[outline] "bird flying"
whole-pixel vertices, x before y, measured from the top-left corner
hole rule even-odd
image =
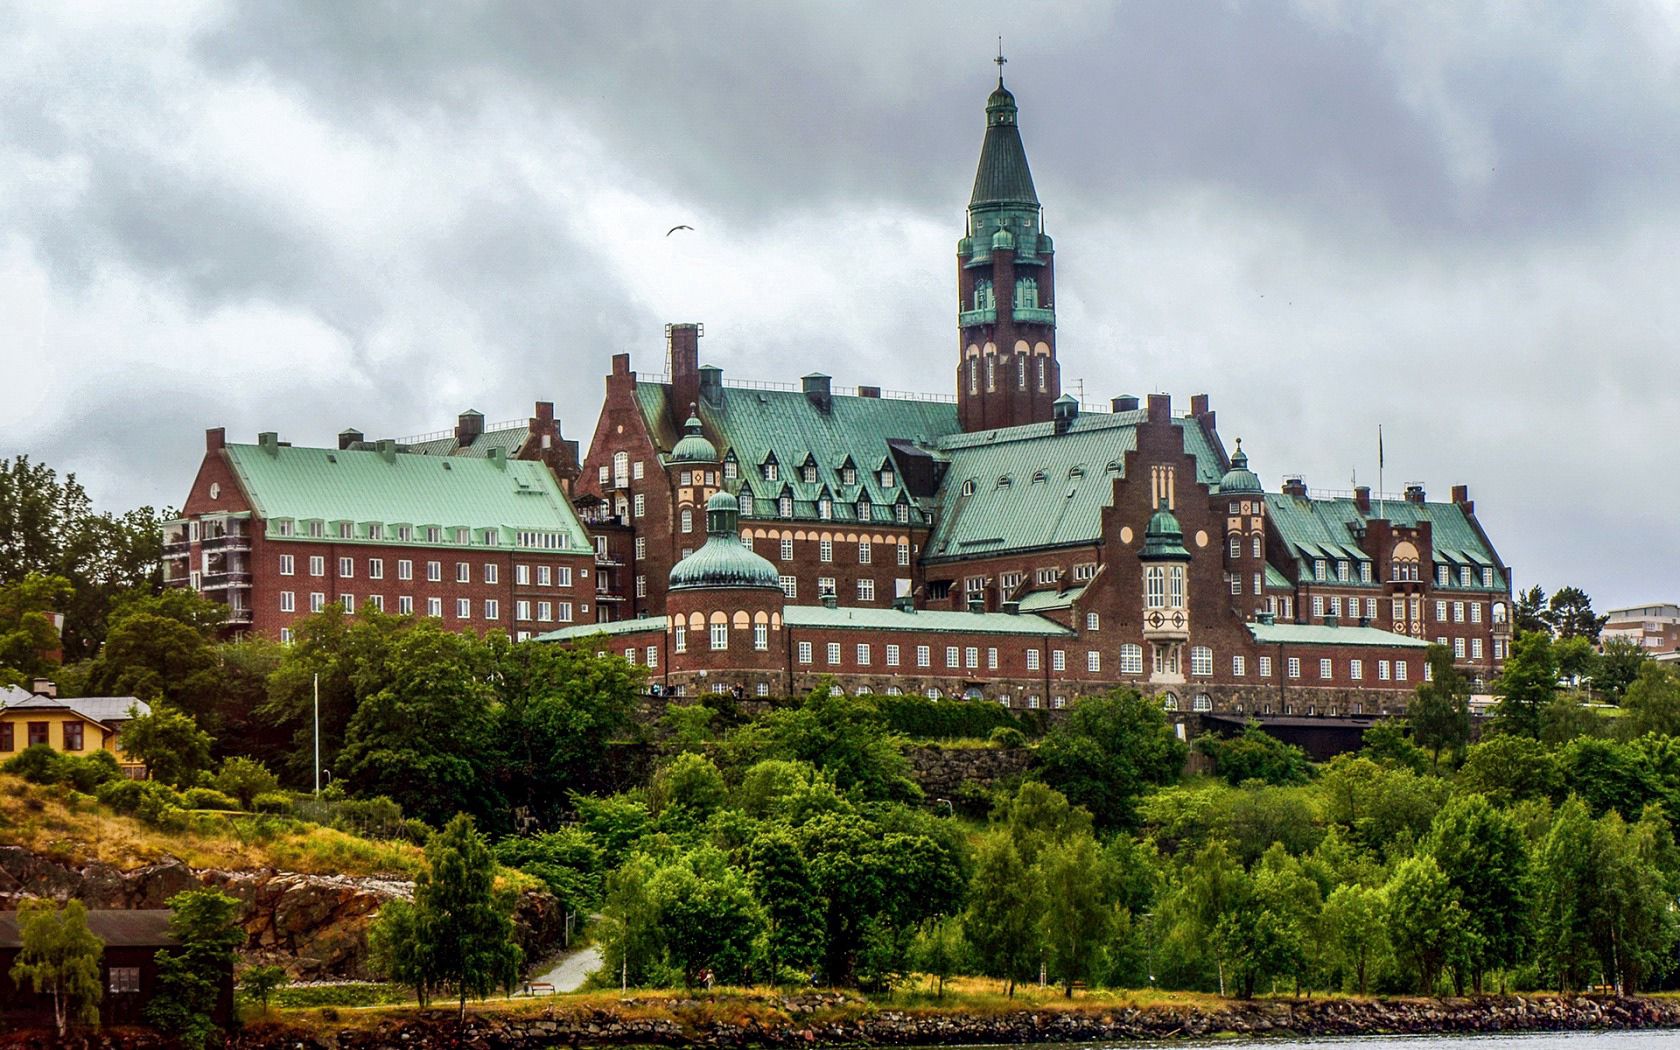
[[[688,225],[677,225],[669,229],[665,235],[667,237],[679,230],[686,230],[693,231],[693,227]]]

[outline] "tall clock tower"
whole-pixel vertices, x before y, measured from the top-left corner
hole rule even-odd
[[[1018,128],[1016,99],[1003,84],[1001,53],[998,84],[986,104],[986,130],[968,212],[967,234],[958,242],[959,354],[957,381],[959,423],[966,432],[1051,420],[1053,403],[1061,392],[1055,342],[1053,243],[1042,230],[1042,214]]]

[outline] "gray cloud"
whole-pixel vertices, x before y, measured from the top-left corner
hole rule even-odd
[[[0,453],[24,450],[82,474],[110,505],[176,502],[192,474],[206,425],[323,442],[346,424],[384,435],[440,428],[469,405],[497,418],[525,416],[536,398],[557,400],[569,436],[588,439],[609,354],[629,348],[643,371],[659,370],[662,321],[706,320],[705,355],[736,375],[786,380],[819,367],[845,381],[941,391],[952,373],[952,254],[977,153],[994,34],[1004,34],[1029,153],[1057,246],[1063,370],[1095,401],[1123,391],[1211,392],[1227,435],[1242,435],[1268,483],[1293,470],[1328,488],[1375,480],[1375,425],[1388,432],[1389,482],[1471,483],[1497,544],[1525,581],[1582,583],[1607,602],[1674,596],[1680,495],[1648,481],[1665,475],[1680,397],[1671,351],[1679,261],[1677,24],[1652,7],[1300,4],[805,5],[227,4],[207,2],[114,20],[45,9],[0,12],[0,366],[43,394],[0,427]],[[694,241],[663,243],[657,231],[678,220],[701,226]]]

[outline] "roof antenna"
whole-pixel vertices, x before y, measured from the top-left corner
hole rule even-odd
[[[1007,61],[1003,53],[1001,35],[998,35],[998,53],[994,61],[998,68],[998,81],[1000,88],[1003,84],[1003,67]]]

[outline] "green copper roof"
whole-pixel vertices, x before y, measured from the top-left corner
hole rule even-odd
[[[434,456],[448,456],[462,458],[489,458],[492,449],[500,449],[510,458],[517,453],[529,435],[528,427],[518,426],[488,431],[477,436],[470,445],[460,446],[455,435],[403,445],[403,451],[412,454]],[[362,442],[363,447],[372,448],[377,442]]]
[[[1496,556],[1459,505],[1452,503],[1416,503],[1406,500],[1372,501],[1372,515],[1362,513],[1353,498],[1301,499],[1281,493],[1268,493],[1265,498],[1270,518],[1297,561],[1304,578],[1310,578],[1314,559],[1368,561],[1370,557],[1361,550],[1350,526],[1360,526],[1372,518],[1385,518],[1400,527],[1414,527],[1425,521],[1430,522],[1436,563],[1494,567],[1493,586],[1483,586],[1479,570],[1472,575],[1474,583],[1465,590],[1503,593],[1507,586]],[[1457,572],[1453,573],[1450,586],[1460,586]]]
[[[1075,601],[1084,593],[1086,587],[1080,586],[1068,590],[1064,592],[1052,589],[1029,592],[1020,599],[1019,608],[1022,613],[1032,613],[1046,610],[1070,608]]]
[[[789,626],[837,629],[949,632],[980,634],[1023,635],[1039,637],[1072,637],[1075,632],[1045,618],[1028,614],[984,613],[922,610],[909,612],[893,609],[875,609],[844,607],[830,609],[824,606],[788,606],[783,609],[784,622]]]
[[[1001,204],[1027,205],[1035,208],[1039,205],[1017,123],[1018,112],[1014,97],[1000,82],[989,98],[986,109],[987,127],[969,206]]]
[[[1242,450],[1240,437],[1236,442],[1236,451],[1231,455],[1230,468],[1223,476],[1219,484],[1219,493],[1224,494],[1249,493],[1260,493],[1264,490],[1259,479],[1248,467],[1248,458]]]
[[[1123,473],[1125,454],[1136,448],[1136,428],[1147,419],[1144,410],[1111,414],[1083,413],[1073,420],[1067,434],[1056,435],[1050,422],[949,436],[939,444],[951,461],[942,483],[938,521],[923,554],[932,562],[1009,550],[1090,544],[1100,537],[1102,509],[1112,501],[1112,481]],[[1194,420],[1174,419],[1187,451],[1197,459],[1197,482],[1215,484],[1223,464],[1201,427]]]
[[[1189,560],[1190,554],[1183,545],[1183,530],[1176,517],[1163,503],[1153,513],[1145,531],[1145,541],[1138,557],[1147,560]]]
[[[780,588],[779,573],[768,560],[755,553],[741,541],[738,531],[737,500],[727,492],[719,491],[708,499],[706,508],[708,539],[702,547],[673,566],[669,575],[670,589],[675,590],[714,588]]]
[[[959,429],[955,403],[835,395],[825,412],[801,391],[724,387],[719,404],[702,400],[698,412],[725,460],[734,456],[741,494],[754,498],[749,518],[775,518],[777,498],[785,494],[794,498],[794,518],[818,520],[818,500],[829,497],[833,521],[855,521],[858,499],[868,499],[871,521],[883,524],[894,522],[893,504],[905,496],[901,483],[884,490],[879,483],[878,469],[889,457],[888,439],[928,444]],[[651,434],[663,450],[678,443],[667,407],[671,396],[667,383],[637,382],[637,398]],[[764,481],[760,468],[772,456],[777,464],[778,480]],[[809,460],[814,465],[816,482],[804,483],[801,467]],[[849,462],[855,473],[853,484],[845,484],[842,472]],[[911,519],[921,521],[924,516],[918,508]]]
[[[1429,643],[1424,640],[1401,635],[1375,628],[1353,626],[1333,627],[1317,625],[1248,623],[1248,627],[1256,642],[1261,644],[1370,646],[1415,649],[1426,649]]]
[[[583,639],[601,635],[609,637],[653,631],[664,633],[668,623],[666,616],[655,616],[636,619],[589,624],[580,624],[537,635],[533,640],[541,642],[553,642]]]
[[[670,456],[672,462],[716,463],[718,459],[716,448],[703,436],[701,421],[696,417],[691,415],[685,424],[685,433],[672,449]]]
[[[357,523],[356,539],[369,539],[366,524],[416,526],[418,542],[425,526],[440,526],[451,543],[454,528],[474,529],[473,544],[482,544],[484,532],[495,532],[498,546],[517,547],[521,533],[559,534],[564,550],[592,550],[587,533],[548,468],[543,463],[466,457],[445,457],[373,451],[231,444],[224,451],[258,514],[271,522],[275,519]],[[396,539],[388,527],[384,540]]]

